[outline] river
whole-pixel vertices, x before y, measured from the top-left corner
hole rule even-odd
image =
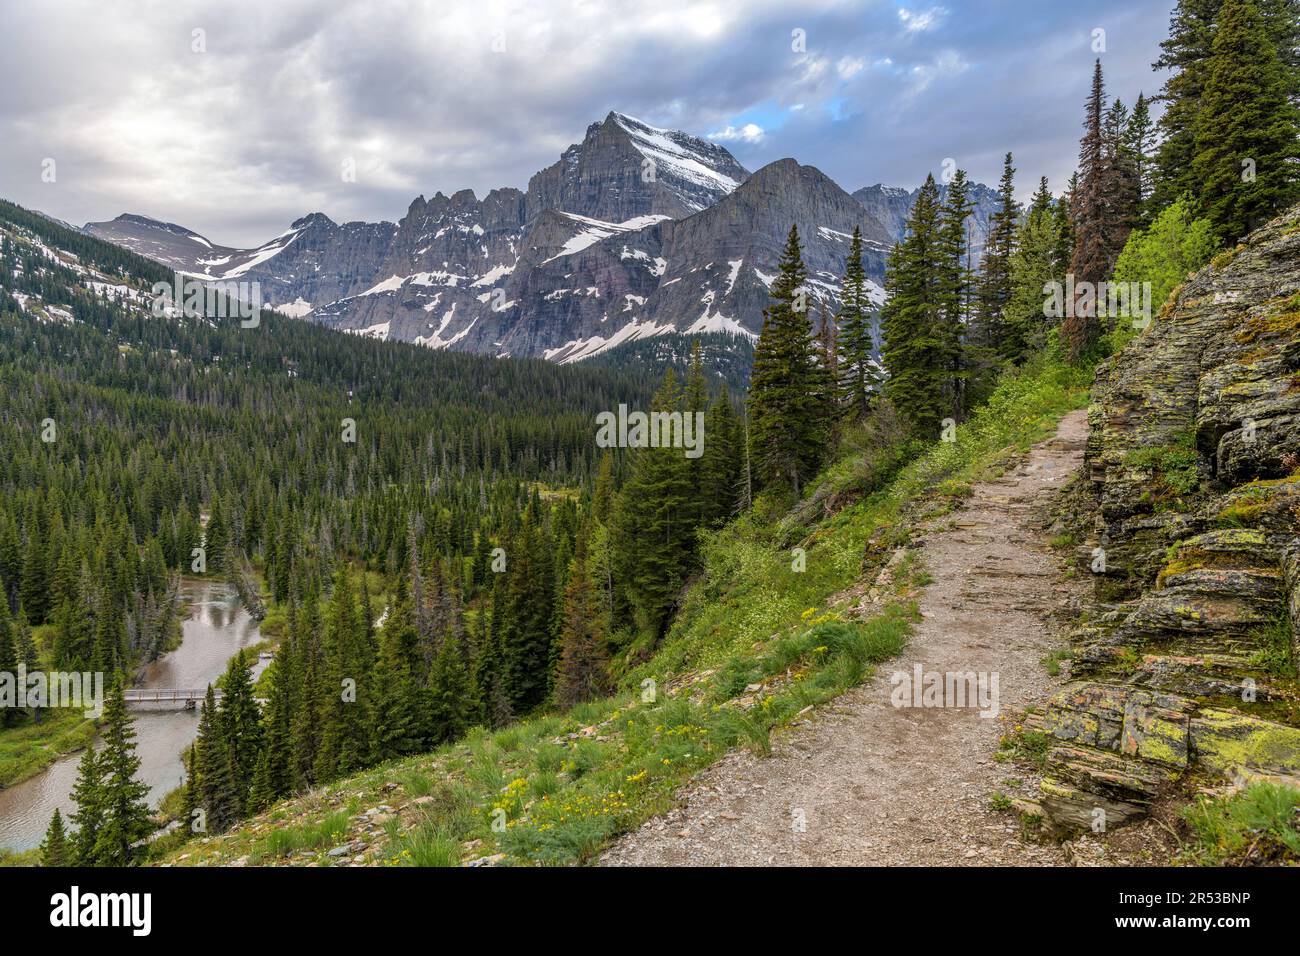
[[[230,658],[240,649],[260,641],[259,627],[240,603],[233,586],[215,581],[188,578],[182,586],[189,610],[182,624],[182,644],[147,667],[133,687],[203,688],[223,674]],[[67,817],[75,809],[70,796],[77,775],[80,752],[61,758],[41,773],[0,791],[0,847],[23,851],[39,845],[56,806]],[[197,734],[198,710],[188,711],[178,707],[163,709],[136,706],[131,710],[141,765],[136,778],[149,785],[149,804],[155,808],[163,796],[184,781],[183,752]]]

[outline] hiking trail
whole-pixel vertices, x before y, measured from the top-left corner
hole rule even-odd
[[[1088,429],[1085,411],[1065,415],[1054,437],[1038,444],[1000,478],[977,484],[961,508],[926,525],[920,556],[932,579],[918,600],[921,616],[906,650],[895,660],[882,664],[868,681],[819,709],[808,719],[773,738],[772,754],[766,758],[735,750],[678,791],[679,806],[615,841],[599,860],[602,865],[1062,865],[1071,862],[1069,849],[1021,841],[1016,815],[991,810],[990,795],[1027,775],[1016,765],[993,760],[1000,736],[1011,729],[1007,713],[1046,699],[1060,681],[1049,676],[1042,660],[1058,644],[1045,617],[1066,591],[1036,514],[1080,467]],[[891,677],[897,670],[912,674],[915,663],[927,671],[997,674],[1001,716],[990,720],[973,707],[895,708],[891,703]]]

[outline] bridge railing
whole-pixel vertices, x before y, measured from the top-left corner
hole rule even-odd
[[[129,688],[123,690],[124,698],[127,702],[182,702],[201,701],[205,699],[208,689],[150,688]],[[221,691],[214,689],[214,698],[219,699],[223,696]]]

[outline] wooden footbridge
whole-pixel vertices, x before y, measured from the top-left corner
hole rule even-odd
[[[127,705],[154,704],[182,706],[186,709],[194,709],[206,699],[207,689],[145,688],[126,688],[124,692],[124,698]],[[221,690],[214,688],[213,692],[216,700],[220,701],[223,695]]]

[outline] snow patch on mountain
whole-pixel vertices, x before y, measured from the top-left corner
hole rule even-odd
[[[740,181],[724,174],[716,168],[716,156],[708,155],[707,143],[695,137],[676,131],[657,128],[634,118],[616,112],[611,115],[616,123],[629,134],[632,144],[641,154],[654,163],[656,174],[664,170],[681,179],[704,187],[729,193],[740,185]],[[687,200],[688,205],[698,210],[704,208],[703,204]]]

